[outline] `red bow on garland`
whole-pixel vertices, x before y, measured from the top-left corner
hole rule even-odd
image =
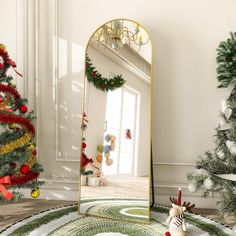
[[[9,59],[9,55],[4,45],[0,44],[0,56],[2,56],[4,61],[11,67],[13,68],[13,69],[16,73],[18,75],[21,77],[22,77],[24,76],[15,69],[17,66],[15,62],[10,58]],[[2,69],[3,65],[3,64],[0,63],[0,69]]]
[[[14,196],[11,192],[6,189],[3,184],[11,184],[11,181],[10,176],[5,176],[1,178],[0,179],[0,191],[4,197],[8,200],[11,200]]]

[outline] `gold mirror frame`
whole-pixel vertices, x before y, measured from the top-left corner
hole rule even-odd
[[[145,31],[149,38],[150,43],[151,59],[151,68],[150,79],[151,77],[150,86],[150,145],[151,143],[150,147],[149,168],[149,172],[148,183],[149,187],[148,196],[148,219],[147,223],[145,222],[140,223],[140,222],[129,221],[125,220],[127,222],[133,223],[144,224],[150,224],[150,218],[151,196],[151,182],[152,184],[151,175],[151,167],[152,169],[151,163],[152,147],[151,149],[152,143],[152,97],[153,75],[153,44],[151,39],[150,34],[146,28],[141,24],[137,21],[125,18],[117,18],[110,20],[101,25],[93,32],[88,41],[86,45],[84,59],[84,95],[82,107],[82,112],[81,135],[83,138],[84,131],[82,127],[84,123],[84,117],[83,115],[85,111],[85,105],[86,83],[86,57],[88,49],[88,48],[93,37],[100,28],[114,21],[119,21],[119,20],[132,22],[138,25]],[[82,145],[83,139],[81,139],[80,160],[80,169],[79,186],[78,213],[81,215],[89,216],[98,217],[90,214],[82,213],[80,211],[81,189],[82,185],[81,184],[82,160],[81,162],[82,152]],[[107,217],[103,216],[99,216],[99,218],[108,219],[112,220],[112,218]],[[116,220],[125,221],[121,219],[120,219],[114,219]]]

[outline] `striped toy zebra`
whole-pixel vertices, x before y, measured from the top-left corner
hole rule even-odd
[[[167,223],[169,227],[169,231],[164,235],[168,236],[186,236],[186,225],[184,219],[184,214],[183,214],[186,209],[185,207],[180,206],[173,204],[172,203],[172,208],[170,209],[169,216],[167,220]]]

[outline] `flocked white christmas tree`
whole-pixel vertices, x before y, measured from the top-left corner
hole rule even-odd
[[[222,105],[222,110],[220,116],[220,123],[216,130],[215,140],[216,146],[213,152],[207,152],[196,162],[196,174],[189,173],[187,177],[190,182],[188,188],[190,192],[196,192],[199,188],[204,189],[204,197],[211,196],[211,193],[216,192],[219,194],[220,198],[218,205],[219,211],[223,214],[228,213],[232,213],[236,214],[236,33],[230,33],[230,38],[225,41],[221,42],[217,50],[217,61],[218,65],[217,70],[217,78],[220,84],[218,88],[226,88],[229,90],[230,94],[227,100]]]

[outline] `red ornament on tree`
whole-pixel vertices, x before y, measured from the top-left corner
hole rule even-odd
[[[20,108],[21,113],[25,113],[29,110],[28,109],[26,105],[22,105]]]
[[[25,164],[21,166],[20,171],[22,174],[28,174],[30,170],[29,166],[26,164]]]
[[[37,154],[37,150],[35,149],[32,150],[32,155],[36,156]]]
[[[0,103],[3,102],[3,99],[1,95],[0,98]]]
[[[87,145],[84,141],[82,144],[82,148],[84,149],[88,146]]]
[[[0,65],[0,71],[3,67],[3,64],[1,62]]]

